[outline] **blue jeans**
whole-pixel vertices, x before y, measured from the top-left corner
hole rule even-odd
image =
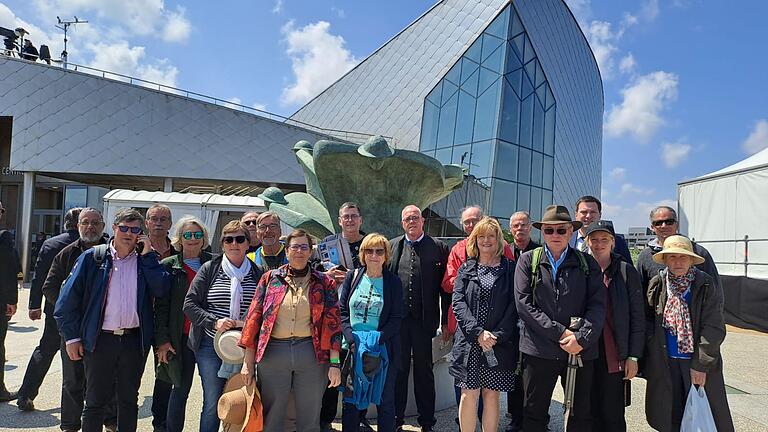
[[[195,353],[189,349],[187,345],[188,337],[183,335],[182,345],[179,349],[181,356],[181,363],[182,369],[181,376],[182,380],[179,386],[173,386],[169,397],[166,421],[166,432],[180,432],[184,429],[186,405],[188,397],[192,384],[196,361]]]
[[[199,375],[201,379],[203,390],[203,405],[200,422],[200,432],[218,432],[219,428],[220,422],[217,412],[217,407],[218,401],[223,392],[226,381],[217,375],[222,363],[215,351],[213,345],[213,339],[204,333],[201,338],[200,344],[195,355]]]

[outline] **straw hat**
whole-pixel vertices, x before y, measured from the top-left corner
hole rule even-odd
[[[697,265],[703,263],[705,259],[693,252],[693,247],[691,242],[687,237],[680,235],[675,235],[667,238],[664,242],[663,249],[655,254],[652,259],[659,264],[665,264],[665,255],[670,254],[680,254],[690,256],[692,259],[692,265]]]
[[[216,334],[214,340],[214,348],[218,356],[224,363],[233,364],[240,364],[244,362],[245,350],[238,345],[242,335],[241,329],[231,329],[226,331],[219,329]]]
[[[224,432],[238,432],[243,431],[250,422],[259,420],[251,416],[254,400],[258,398],[258,391],[255,384],[255,380],[249,385],[245,385],[245,378],[242,374],[237,373],[228,380],[225,386],[222,394],[218,401],[217,408],[218,416],[222,423]],[[260,403],[256,408],[258,417]]]
[[[535,222],[531,225],[538,229],[541,229],[542,225],[557,225],[565,223],[570,223],[575,231],[582,227],[582,222],[572,220],[568,210],[565,206],[557,205],[551,205],[546,208],[541,221]]]

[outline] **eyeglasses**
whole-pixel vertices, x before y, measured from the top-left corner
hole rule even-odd
[[[677,223],[676,219],[672,218],[667,219],[663,220],[652,221],[652,225],[655,227],[659,227],[663,225],[671,226]]]
[[[82,220],[84,221],[79,221],[78,224],[82,226],[99,226],[103,224],[103,221],[101,220],[90,221],[88,220]]]
[[[352,221],[356,220],[360,218],[360,215],[358,214],[350,214],[346,215],[340,216],[340,220],[341,219],[344,221]]]
[[[170,221],[170,218],[166,217],[156,217],[152,216],[154,217],[150,217],[147,219],[151,222],[157,222],[164,223]]]
[[[365,249],[364,252],[365,255],[371,255],[384,256],[385,254],[385,249],[381,248],[377,248],[375,249]]]
[[[142,233],[142,231],[143,231],[141,227],[132,227],[123,225],[119,225],[118,227],[119,231],[123,233],[127,233],[129,231],[133,234],[137,235],[138,234]]]
[[[563,227],[555,229],[556,228],[545,228],[542,230],[545,235],[552,235],[556,232],[559,235],[566,235],[568,231],[567,228],[561,228]]]
[[[201,231],[191,232],[192,231],[187,231],[182,234],[183,239],[187,240],[191,240],[193,237],[198,240],[203,238],[205,234]],[[243,242],[239,242],[237,243],[241,243]]]
[[[234,242],[238,243],[236,244],[241,244],[245,242],[247,238],[243,235],[238,235],[240,236],[224,236],[223,238],[223,242],[228,244],[232,244]]]
[[[257,225],[257,229],[263,231],[271,230],[275,230],[279,228],[279,224],[271,223],[273,224],[261,224]]]
[[[479,219],[473,218],[468,219],[464,220],[461,222],[463,226],[468,226],[476,224],[479,222]]]
[[[421,216],[410,216],[402,220],[403,222],[410,223],[416,222],[420,220],[421,218]]]
[[[304,252],[309,251],[311,245],[307,244],[290,244],[288,248],[292,251],[296,252],[298,251],[302,251]]]
[[[246,226],[257,225],[257,221],[255,220],[248,220],[241,222],[246,225]]]

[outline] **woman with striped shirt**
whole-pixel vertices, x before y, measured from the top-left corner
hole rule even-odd
[[[262,272],[260,268],[245,257],[250,244],[249,230],[241,221],[232,221],[224,226],[220,240],[224,254],[202,265],[194,279],[185,299],[184,312],[192,323],[189,335],[189,348],[194,351],[203,388],[203,406],[200,423],[200,432],[216,432],[219,428],[219,419],[217,413],[217,402],[222,393],[226,380],[218,375],[222,362],[216,353],[213,344],[215,335],[218,330],[227,330],[242,326]]]

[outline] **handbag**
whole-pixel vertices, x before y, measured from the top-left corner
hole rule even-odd
[[[681,425],[680,432],[718,432],[714,420],[708,400],[703,386],[696,387],[692,385],[689,392]]]

